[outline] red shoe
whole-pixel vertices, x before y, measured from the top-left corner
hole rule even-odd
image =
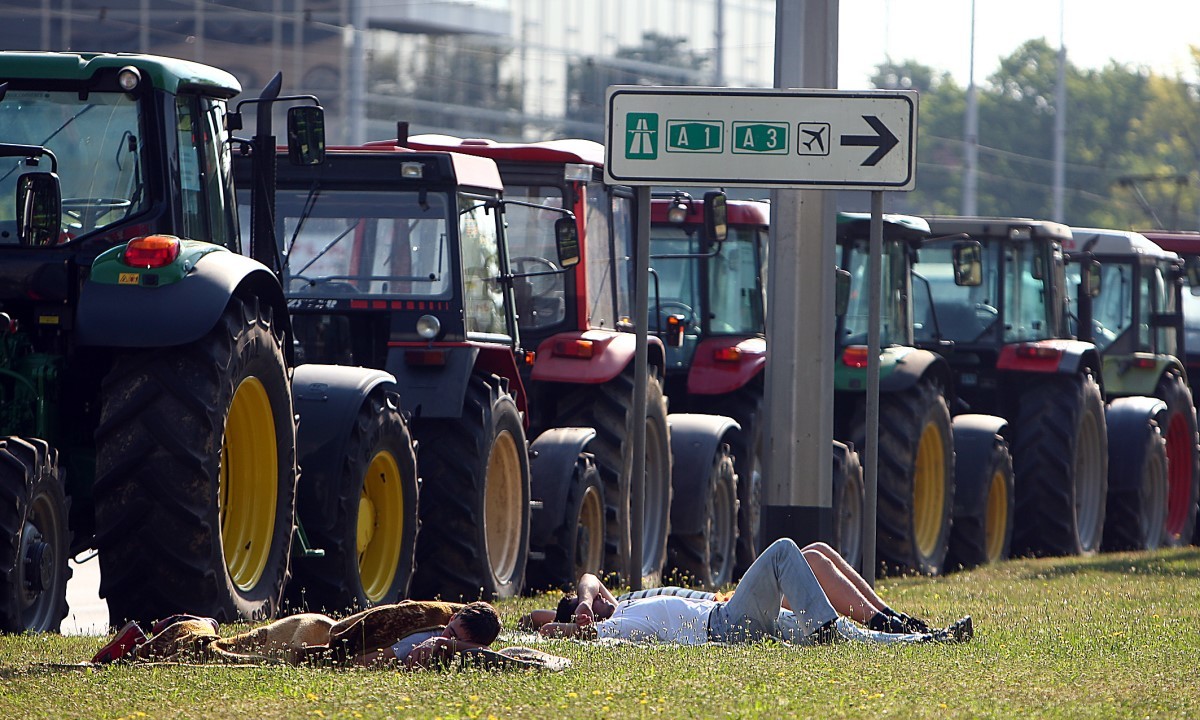
[[[95,664],[111,663],[129,654],[140,644],[146,641],[147,637],[135,621],[130,621],[118,631],[114,638],[94,655],[91,662]]]

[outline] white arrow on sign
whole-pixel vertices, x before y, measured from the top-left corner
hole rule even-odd
[[[862,91],[614,86],[609,88],[606,105],[606,180],[613,184],[644,185],[703,185],[881,190],[911,190],[915,185],[918,94],[912,91]]]

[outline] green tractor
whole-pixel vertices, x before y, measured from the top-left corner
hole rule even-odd
[[[387,373],[349,370],[330,382],[319,367],[293,373],[287,307],[277,275],[273,238],[253,236],[250,258],[241,254],[229,135],[241,118],[227,106],[241,88],[229,73],[195,63],[134,54],[0,53],[0,197],[11,198],[0,206],[0,399],[0,630],[56,631],[65,615],[70,556],[92,547],[99,552],[101,590],[114,626],[128,619],[148,620],[186,611],[225,620],[265,618],[279,612],[293,551],[297,473],[296,411],[293,393],[322,397],[321,409],[330,419],[317,443],[328,453],[347,452],[351,423],[334,421],[342,412],[354,419],[364,404],[383,416],[398,413]],[[242,144],[274,147],[270,109],[276,101],[302,102],[288,109],[288,140],[296,163],[320,163],[324,153],[323,116],[314,98],[280,98],[278,75],[258,102],[258,135]],[[269,217],[274,183],[269,175],[257,175],[255,211]]]

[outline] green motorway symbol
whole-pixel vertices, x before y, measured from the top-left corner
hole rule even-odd
[[[659,127],[659,117],[657,113],[631,113],[626,114],[626,129],[625,154],[627,159],[643,159],[652,160],[657,159],[657,139]]]
[[[721,153],[723,146],[723,122],[674,120],[667,120],[667,152],[709,153]]]
[[[774,154],[788,154],[789,128],[789,123],[758,122],[736,121],[733,125],[733,153]]]

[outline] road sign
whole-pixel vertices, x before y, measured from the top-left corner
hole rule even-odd
[[[607,91],[605,180],[613,184],[737,186],[881,190],[910,190],[915,186],[916,140],[918,93],[911,91],[853,91],[614,86]]]

